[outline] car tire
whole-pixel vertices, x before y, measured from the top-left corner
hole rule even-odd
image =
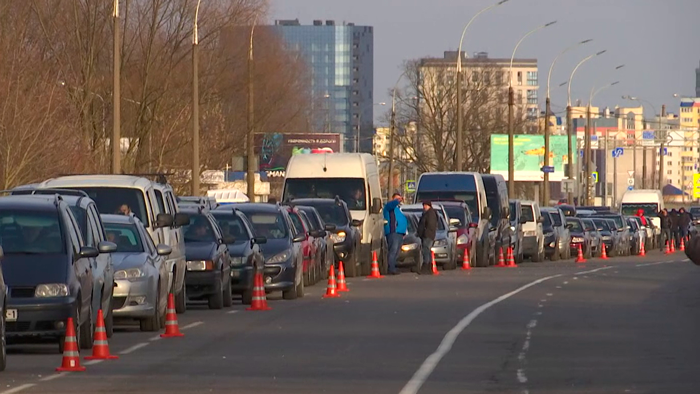
[[[584,257],[586,259],[591,259],[592,257],[592,247],[589,245],[588,245],[585,250]]]
[[[144,332],[154,332],[159,331],[160,327],[160,322],[161,315],[159,305],[160,301],[159,299],[160,297],[158,293],[154,305],[154,310],[152,316],[146,318],[139,321],[140,330]]]
[[[232,298],[232,286],[230,278],[230,274],[229,277],[225,278],[226,286],[225,284],[225,289],[223,292],[223,306],[226,307],[231,307],[233,303]]]
[[[388,244],[386,238],[382,238],[380,253],[380,273],[383,275],[388,274],[389,267],[388,262]],[[367,263],[367,275],[371,274],[371,258],[368,265]]]
[[[243,291],[242,296],[242,304],[246,305],[250,305],[252,304],[252,300],[253,294],[252,289],[247,289]]]
[[[550,257],[550,261],[558,261],[561,257],[562,252],[559,249],[559,243],[555,241],[556,245]]]
[[[296,286],[295,290],[297,298],[303,298],[305,294],[305,287],[302,281]]]
[[[88,315],[85,322],[81,326],[80,333],[78,338],[79,344],[80,349],[92,349],[93,343],[93,335],[94,331],[92,318],[93,314],[92,305],[89,309]]]
[[[455,270],[457,265],[455,259],[457,258],[453,256],[454,257],[449,258],[447,262],[442,265],[442,269],[445,270]]]
[[[6,369],[6,346],[7,348],[6,341],[6,324],[5,317],[4,312],[0,318],[0,373]],[[3,312],[7,309],[3,308]]]
[[[303,281],[300,280],[299,283],[284,291],[282,295],[284,300],[292,300],[296,299],[298,295],[297,290],[298,286],[302,285],[303,287]]]
[[[222,309],[224,305],[224,294],[221,283],[219,282],[215,289],[214,293],[208,297],[208,305],[209,309],[216,310]]]
[[[106,317],[105,318],[105,329],[107,337],[110,338],[113,336],[114,330],[114,323],[113,310],[110,302],[109,310]]]
[[[480,247],[477,247],[474,254],[476,255],[475,266],[476,267],[484,268],[489,266],[489,264],[488,247],[487,247],[482,244]]]
[[[186,311],[187,296],[185,284],[183,280],[183,285],[181,291],[178,293],[174,295],[175,301],[175,305],[176,313],[179,314],[184,314]]]

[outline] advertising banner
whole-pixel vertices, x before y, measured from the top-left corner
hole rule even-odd
[[[514,135],[514,153],[515,181],[543,181],[542,167],[544,167],[544,135]],[[550,181],[558,182],[565,178],[565,164],[568,164],[568,151],[567,136],[556,136],[550,136],[549,166],[554,167],[554,171],[549,174]],[[491,135],[491,174],[499,174],[508,179],[508,135]],[[573,160],[576,164],[576,141],[573,137]]]
[[[268,177],[284,177],[285,172],[288,162],[293,155],[300,154],[337,153],[341,152],[341,138],[340,134],[334,133],[295,133],[291,134],[273,133],[267,133],[265,134],[256,134],[256,151],[259,155],[259,161],[260,171],[266,171]]]

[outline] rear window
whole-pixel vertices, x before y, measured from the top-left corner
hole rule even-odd
[[[74,187],[68,189],[81,190],[87,193],[90,198],[95,201],[99,212],[103,214],[122,214],[122,206],[124,206],[143,222],[145,227],[149,227],[149,223],[146,207],[144,193],[142,190],[134,188],[106,187]]]
[[[531,205],[522,205],[521,210],[521,217],[528,222],[534,222],[535,220],[534,216],[534,212]]]
[[[215,233],[210,221],[208,220],[206,216],[199,214],[190,215],[190,223],[184,227],[184,236],[185,242],[212,242],[216,241],[215,237]]]
[[[453,206],[445,205],[443,207],[447,213],[448,217],[460,220],[462,226],[466,226],[470,222],[471,218],[468,218],[466,210],[460,206]]]
[[[222,235],[225,237],[229,236],[233,236],[235,240],[235,243],[242,243],[250,240],[250,235],[245,226],[242,219],[239,216],[232,213],[228,214],[219,214],[221,213],[213,215],[222,231]]]
[[[8,210],[0,212],[0,244],[5,254],[65,254],[65,244],[59,220],[58,212],[47,212],[25,211]]]
[[[332,224],[338,226],[346,226],[348,222],[347,214],[342,205],[330,204],[321,204],[313,206],[319,213],[324,223]]]
[[[265,237],[269,239],[283,239],[288,237],[288,232],[284,217],[283,217],[282,213],[264,213],[246,213],[246,215],[252,224],[256,235]]]
[[[124,224],[108,223],[104,223],[106,232],[107,240],[116,244],[118,253],[141,253],[145,251],[139,235],[138,230],[135,224]]]

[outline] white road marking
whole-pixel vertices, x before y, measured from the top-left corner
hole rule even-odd
[[[234,310],[227,312],[227,314],[234,314],[240,312],[239,310]],[[307,292],[306,295],[309,295]]]
[[[144,342],[135,345],[131,347],[126,349],[118,354],[123,355],[129,354],[137,350],[149,345],[149,343]]]
[[[605,266],[607,267],[603,267],[591,270],[574,273],[577,275],[583,275],[597,272],[614,268],[611,266]],[[575,276],[574,279],[577,279]]]
[[[540,311],[536,312],[535,313],[536,316],[541,316],[542,314],[542,312]]]
[[[88,366],[98,364],[103,362],[105,360],[91,360],[81,364],[84,366]]]
[[[561,289],[563,287],[559,286],[556,286],[557,289]]]
[[[68,375],[68,372],[61,372],[63,373],[58,373],[53,375],[47,376],[39,380],[42,382],[45,382],[60,378],[66,375]]]
[[[36,385],[34,384],[24,384],[8,390],[1,392],[0,393],[1,394],[12,394],[20,392],[24,390],[32,387]]]
[[[667,261],[665,262],[646,263],[641,264],[637,264],[636,267],[642,267],[658,265],[665,264],[667,264],[681,262],[683,261]]]
[[[527,326],[528,329],[531,329],[537,326],[537,320],[534,319],[530,321]]]
[[[549,297],[553,296],[553,293],[547,293],[546,295]]]
[[[435,352],[428,356],[404,387],[399,394],[416,394],[430,376],[444,356],[448,354],[459,335],[481,314],[493,306],[529,288],[551,279],[556,278],[561,276],[561,274],[542,278],[529,283],[509,293],[503,295],[475,309],[458,322],[444,337]]]
[[[517,374],[517,378],[520,383],[527,383],[528,380],[525,374],[523,369],[518,369]]]
[[[155,336],[149,339],[149,341],[156,341],[161,339],[160,335],[156,335],[158,336]]]
[[[545,302],[548,300],[546,299],[541,299],[540,302]]]
[[[567,285],[569,282],[568,281],[564,281],[563,284],[563,285]]]
[[[574,280],[578,280],[578,277],[573,277]]]
[[[185,326],[180,328],[180,330],[185,330],[196,327],[205,323],[201,321],[197,321],[199,322],[194,322],[189,324]]]

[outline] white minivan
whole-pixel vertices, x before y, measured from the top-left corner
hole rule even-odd
[[[172,187],[164,183],[154,182],[146,178],[128,175],[75,175],[51,179],[38,184],[36,188],[70,189],[81,190],[87,193],[90,198],[94,200],[101,214],[118,214],[122,205],[127,205],[133,214],[141,221],[148,231],[155,244],[165,244],[171,247],[172,251],[167,260],[169,271],[169,289],[175,295],[176,309],[178,313],[184,313],[186,309],[185,274],[186,268],[184,239],[181,227],[189,223],[189,216],[179,213],[174,193]]]
[[[538,201],[524,200],[521,203],[521,219],[523,222],[523,254],[532,259],[533,262],[539,262],[544,261],[545,253],[543,226],[543,221]]]
[[[636,216],[640,208],[645,216],[649,217],[656,228],[655,233],[656,237],[660,235],[660,219],[657,214],[664,209],[664,203],[662,191],[653,189],[628,190],[623,194],[620,205],[620,213],[629,216]]]
[[[304,198],[327,198],[332,199],[337,196],[345,202],[351,214],[352,219],[360,221],[361,246],[359,255],[344,264],[355,264],[357,271],[368,276],[373,255],[376,251],[381,273],[387,272],[387,255],[388,249],[384,233],[384,220],[382,214],[382,197],[376,160],[372,155],[363,153],[329,153],[327,154],[303,154],[293,155],[288,164],[285,177],[282,201]]]

